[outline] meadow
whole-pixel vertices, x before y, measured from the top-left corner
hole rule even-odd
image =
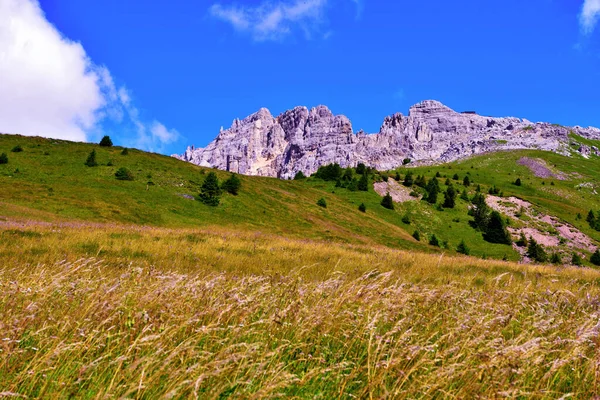
[[[394,211],[380,207],[381,197],[372,190],[354,192],[315,178],[293,181],[243,176],[240,195],[223,194],[219,207],[209,207],[196,199],[208,170],[171,158],[130,149],[124,156],[121,148],[0,134],[0,153],[7,152],[10,162],[0,166],[0,398],[166,398],[312,398],[480,398],[587,399],[599,396],[600,272],[586,263],[584,267],[517,264],[518,256],[511,246],[489,244],[469,224],[468,203],[458,199],[456,208],[440,210],[422,201],[397,204]],[[469,176],[474,183],[467,190],[471,196],[479,184],[484,191],[493,186],[573,225],[598,241],[600,234],[576,216],[598,208],[596,190],[600,168],[598,160],[529,151],[487,155],[445,165],[412,167],[410,171],[430,177],[439,172],[442,189],[446,178]],[[538,178],[517,161],[522,157],[539,158],[568,177],[564,180]],[[134,172],[134,181],[117,181],[113,174],[122,166]],[[462,238],[471,246],[473,257],[457,255],[454,248]],[[428,245],[426,238],[433,234],[449,244],[447,249]],[[96,149],[99,167],[86,167],[83,163],[92,149]],[[424,238],[418,242],[410,235],[417,229]],[[327,209],[316,205],[319,198],[326,199]],[[366,204],[366,214],[357,210],[360,203]],[[222,181],[230,174],[216,171]],[[519,176],[523,186],[511,184]],[[9,151],[20,144],[23,152]]]
[[[522,265],[505,262],[419,253],[379,247],[282,238],[278,236],[227,231],[155,228],[137,226],[17,223],[5,221],[2,225],[0,284],[0,384],[3,396],[35,398],[427,398],[557,398],[563,395],[586,399],[598,394],[600,275],[596,270]]]

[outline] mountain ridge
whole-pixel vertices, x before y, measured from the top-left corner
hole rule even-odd
[[[574,134],[589,139],[600,139],[600,129],[592,127],[585,128],[578,126],[568,127],[542,122],[534,123],[528,120],[514,117],[490,117],[477,114],[472,111],[459,113],[436,100],[425,100],[410,107],[408,116],[398,113],[385,117],[377,133],[354,132],[350,119],[343,115],[334,115],[327,106],[321,105],[309,109],[304,106],[297,106],[274,117],[267,108],[263,108],[243,119],[235,119],[229,129],[221,129],[216,138],[204,148],[188,147],[183,155],[173,155],[179,159],[203,166],[249,175],[267,176],[288,179],[300,171],[307,175],[315,172],[319,166],[335,162],[344,167],[353,166],[360,162],[381,170],[387,170],[399,167],[406,158],[421,163],[437,163],[453,161],[482,153],[505,150],[536,149],[557,152],[564,155],[570,154],[570,135]],[[598,148],[582,145],[577,149],[582,155],[600,154]]]

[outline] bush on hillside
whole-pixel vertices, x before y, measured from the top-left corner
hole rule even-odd
[[[597,249],[593,254],[590,259],[590,261],[593,265],[600,266],[600,249]]]
[[[454,174],[452,179],[456,181],[460,180],[459,179],[459,175],[456,173]]]
[[[410,225],[411,222],[409,217],[408,214],[405,214],[402,218],[402,222],[408,225]]]
[[[562,260],[559,254],[555,252],[555,253],[552,254],[550,261],[553,264],[561,264],[562,262]]]
[[[295,175],[293,179],[295,180],[299,180],[306,179],[306,178],[305,174],[301,171],[298,171]]]
[[[96,153],[95,149],[93,149],[88,156],[85,162],[85,165],[89,167],[94,167],[98,165],[96,158]]]
[[[6,153],[2,153],[1,155],[0,153],[0,164],[8,164],[8,157]]]
[[[220,195],[223,193],[219,185],[219,181],[217,176],[214,172],[210,172],[206,177],[201,187],[200,200],[205,204],[211,206],[218,206],[220,202]]]
[[[530,238],[528,247],[527,252],[527,256],[532,260],[538,262],[543,262],[547,261],[547,255],[542,245],[538,244],[533,238]]]
[[[112,141],[109,136],[105,135],[101,140],[99,143],[100,146],[105,147],[112,147],[113,145]]]
[[[529,243],[523,231],[521,231],[519,240],[515,244],[519,247],[527,247]]]
[[[357,186],[358,190],[363,191],[368,191],[369,189],[369,182],[368,175],[365,173],[363,173],[360,179],[357,184]]]
[[[403,185],[407,187],[411,187],[414,183],[413,177],[413,173],[410,171],[408,171],[405,176],[403,183]]]
[[[394,206],[392,197],[389,192],[382,198],[381,205],[385,208],[392,210],[394,210]]]
[[[358,210],[364,213],[366,212],[366,205],[363,203],[361,203],[358,208]]]
[[[241,181],[237,175],[236,174],[232,174],[222,185],[222,189],[229,193],[233,195],[237,195],[238,194],[241,187]]]
[[[117,180],[129,181],[133,181],[134,177],[131,171],[124,167],[121,167],[116,171],[115,176]]]
[[[456,248],[457,253],[466,255],[470,255],[470,250],[469,248],[464,241],[465,240],[461,240],[461,241],[457,247],[457,250]]]
[[[327,208],[327,204],[325,199],[324,198],[320,198],[317,202],[316,204],[321,207],[326,208]]]
[[[356,170],[356,174],[361,175],[365,173],[366,173],[366,165],[363,163],[358,163],[355,170]]]
[[[411,159],[409,158],[405,158],[402,163],[403,165],[407,165],[407,164],[411,163]]]
[[[17,153],[19,152],[23,152],[23,149],[21,145],[16,145],[16,146],[12,148],[11,152]]]
[[[340,166],[339,164],[335,163],[319,167],[314,177],[327,181],[335,181],[341,178],[343,174],[344,170]]]
[[[421,241],[421,239],[419,231],[415,230],[413,233],[412,237],[416,240],[419,241]]]
[[[464,180],[463,178],[463,184],[465,187],[469,187],[471,184],[470,180],[468,176],[465,176]]]
[[[129,154],[128,149],[129,148],[125,148],[121,151],[121,155],[127,155]]]
[[[440,191],[439,182],[434,176],[428,183],[426,189],[427,192],[423,199],[423,200],[427,200],[430,204],[436,204],[437,202],[437,197]]]
[[[519,186],[523,185],[522,184],[521,179],[519,178],[517,178],[514,183],[514,185]]]
[[[429,245],[433,246],[440,247],[440,244],[438,239],[434,233],[429,240]]]
[[[581,266],[583,265],[583,261],[581,257],[578,253],[573,253],[571,261],[571,264],[577,266]]]

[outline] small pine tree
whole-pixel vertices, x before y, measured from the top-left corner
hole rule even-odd
[[[355,178],[357,177],[353,177],[349,184],[348,182],[347,189],[350,191],[354,192],[359,190],[359,181]]]
[[[361,203],[358,208],[358,210],[364,213],[366,212],[366,205],[363,203]]]
[[[512,241],[510,235],[507,230],[505,225],[505,221],[497,211],[492,211],[489,220],[484,229],[483,239],[491,243],[495,243],[511,245]]]
[[[446,185],[444,186],[450,186],[451,184],[451,182],[449,178],[447,178],[444,184]]]
[[[590,259],[590,261],[593,265],[600,266],[600,249],[597,249],[593,254]]]
[[[394,206],[392,197],[389,192],[382,198],[381,205],[386,208],[392,210],[394,210]]]
[[[437,203],[437,197],[440,191],[438,179],[434,177],[429,182],[426,187],[427,195],[426,199],[430,204],[434,204]]]
[[[305,174],[301,171],[298,171],[295,175],[293,179],[296,180],[301,180],[306,178]]]
[[[578,253],[573,253],[571,264],[577,266],[581,266],[583,265],[583,261],[581,257]]]
[[[555,253],[552,254],[550,261],[553,264],[561,264],[562,262],[561,258],[559,254],[555,252]]]
[[[476,192],[479,193],[481,192],[481,186],[478,184],[476,188]]]
[[[455,206],[457,194],[456,191],[452,185],[449,185],[447,189],[444,194],[444,200],[443,207],[446,208],[454,208]]]
[[[469,202],[470,200],[468,196],[468,194],[466,190],[463,190],[460,197],[463,201]]]
[[[363,173],[357,185],[358,190],[363,191],[368,191],[369,189],[369,184],[368,175],[365,173]]]
[[[415,230],[412,235],[413,238],[418,241],[421,241],[421,239],[419,231]]]
[[[458,181],[460,179],[457,173],[454,174],[452,179],[456,181]]]
[[[324,198],[320,198],[317,202],[316,204],[321,207],[323,208],[327,208],[327,204],[325,199]]]
[[[428,183],[424,175],[423,176],[419,175],[418,175],[415,181],[415,184],[420,187],[425,188],[427,187]]]
[[[352,168],[349,167],[345,169],[341,179],[345,181],[351,181],[353,177],[353,172]]]
[[[405,158],[402,163],[403,165],[407,165],[407,164],[411,163],[411,159],[409,158]]]
[[[12,148],[11,152],[17,153],[19,152],[23,152],[23,149],[21,145],[16,145],[16,146]]]
[[[2,153],[1,155],[0,153],[0,165],[3,164],[8,164],[8,157],[6,153]]]
[[[534,238],[530,238],[527,252],[527,256],[532,260],[536,261],[537,262],[543,262],[547,261],[547,255],[543,247],[536,242]]]
[[[409,217],[408,214],[405,214],[402,218],[402,222],[408,225],[410,225],[411,222]]]
[[[109,136],[105,135],[101,140],[99,143],[100,146],[105,147],[112,147],[113,145],[112,141]]]
[[[238,194],[241,187],[241,181],[237,175],[236,174],[232,174],[222,185],[222,189],[229,193],[233,195],[237,195]]]
[[[435,176],[436,178],[440,178],[441,176],[440,172],[438,172],[440,171],[436,172]]]
[[[523,185],[522,184],[521,179],[519,178],[517,178],[514,183],[514,185],[519,186]]]
[[[206,177],[201,187],[200,200],[205,204],[211,206],[218,206],[220,202],[220,196],[222,192],[219,183],[217,175],[213,172],[210,172]]]
[[[403,185],[407,187],[411,187],[414,183],[413,177],[413,173],[410,171],[408,171],[404,178]]]
[[[435,234],[432,234],[432,235],[429,241],[429,245],[433,246],[440,247],[439,241]]]
[[[519,240],[516,243],[517,246],[522,247],[527,247],[529,243],[523,231],[521,231]]]
[[[364,163],[358,163],[356,167],[356,172],[358,175],[362,175],[366,173],[366,167]]]
[[[591,226],[595,225],[596,217],[593,210],[590,210],[587,216],[586,220]]]
[[[457,247],[456,252],[457,250],[457,253],[466,255],[470,255],[470,250],[468,246],[466,244],[464,240],[461,240],[461,241]]]
[[[94,148],[91,153],[88,156],[86,160],[85,165],[89,167],[94,167],[98,165],[97,161],[96,160],[96,152]]]
[[[132,181],[134,180],[133,174],[127,168],[123,167],[121,167],[116,171],[115,176],[117,180]]]
[[[470,180],[468,176],[465,176],[464,180],[463,178],[463,184],[465,187],[469,187],[471,184]]]
[[[399,172],[396,172],[395,175],[394,179],[398,182],[402,181],[401,180],[401,176]]]
[[[128,149],[129,148],[124,148],[121,153],[121,155],[125,155],[124,156],[129,154]]]

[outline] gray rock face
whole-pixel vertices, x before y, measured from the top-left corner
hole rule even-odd
[[[218,136],[205,148],[188,147],[185,153],[174,157],[203,166],[216,168],[242,174],[277,177],[286,179],[293,177],[299,170],[308,175],[314,173],[319,166],[338,162],[342,167],[353,166],[360,162],[381,170],[392,169],[400,165],[405,158],[422,163],[434,163],[447,162],[486,152],[516,149],[536,149],[552,151],[567,155],[571,152],[569,132],[588,138],[600,140],[600,129],[576,127],[569,128],[545,123],[534,123],[520,118],[498,118],[481,116],[472,112],[458,113],[437,101],[427,100],[411,107],[407,117],[399,113],[385,118],[378,133],[369,135],[361,131],[354,134],[350,120],[342,115],[335,116],[325,105],[309,109],[305,107],[297,107],[274,117],[264,108],[242,120],[235,119],[230,128],[219,132]],[[582,147],[582,154],[590,155],[589,148]]]

